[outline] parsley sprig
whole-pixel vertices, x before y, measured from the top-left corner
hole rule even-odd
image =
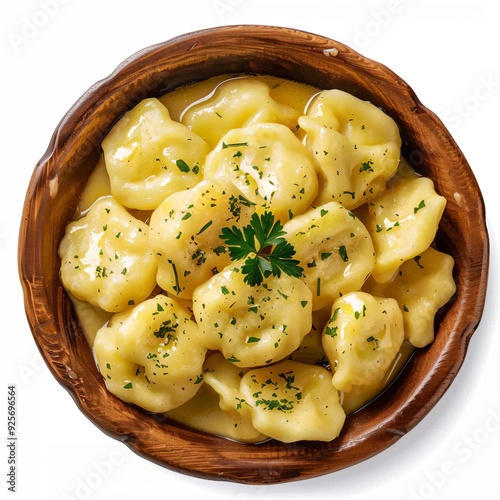
[[[282,237],[286,234],[280,221],[274,221],[274,214],[266,211],[263,215],[253,214],[250,224],[241,229],[235,226],[222,228],[220,238],[226,242],[232,260],[239,260],[246,259],[241,270],[245,276],[243,280],[251,286],[260,285],[264,279],[270,276],[281,277],[281,272],[294,277],[301,277],[303,270],[299,265],[299,261],[292,258],[295,254],[293,246]]]

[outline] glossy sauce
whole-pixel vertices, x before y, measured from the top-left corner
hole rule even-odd
[[[305,113],[308,106],[320,89],[307,85],[270,76],[225,75],[182,87],[163,96],[159,99],[168,109],[171,117],[177,121],[181,121],[183,114],[192,106],[209,99],[221,83],[231,80],[253,78],[269,85],[271,97],[279,103],[291,107],[301,115]],[[187,403],[167,413],[167,417],[193,428],[231,439],[249,442],[259,442],[263,439],[243,439],[234,429],[242,422],[237,422],[219,407],[217,394],[211,388],[202,386],[198,393]],[[388,372],[381,382],[369,387],[355,385],[349,393],[340,392],[341,403],[346,413],[351,413],[366,405],[391,384],[412,355],[415,349],[412,345],[405,341]],[[331,313],[331,306],[313,313],[313,330],[305,338],[298,350],[290,356],[293,360],[327,366],[328,361],[321,345],[321,335],[323,328]],[[109,178],[106,169],[102,154],[78,202],[75,219],[82,217],[98,199],[111,196]],[[112,315],[76,298],[71,297],[79,320],[88,342],[92,346],[98,330],[107,324]],[[417,175],[403,158],[393,179]],[[148,211],[127,209],[133,216],[147,223],[152,212]],[[191,309],[191,301],[182,300],[182,304],[187,310]],[[297,136],[303,140],[304,132],[297,127]]]

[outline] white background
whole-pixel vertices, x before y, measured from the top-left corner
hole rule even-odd
[[[500,328],[498,247],[499,223],[495,217],[500,183],[498,145],[500,138],[499,1],[444,0],[308,1],[289,0],[151,1],[46,0],[48,14],[43,14],[43,0],[10,1],[2,6],[0,48],[2,56],[1,104],[0,260],[2,264],[0,281],[1,333],[3,338],[0,397],[0,436],[6,433],[7,384],[18,384],[18,485],[16,495],[6,491],[7,447],[0,445],[0,492],[21,499],[90,499],[185,498],[227,499],[368,498],[372,500],[500,498],[500,392],[498,388],[498,359],[500,351]],[[263,487],[205,481],[174,473],[141,459],[122,444],[106,436],[81,414],[68,394],[54,380],[39,357],[26,321],[17,270],[17,239],[23,200],[34,166],[47,148],[52,132],[63,115],[88,87],[109,74],[122,60],[142,48],[187,32],[217,25],[254,23],[287,26],[314,32],[344,42],[369,57],[386,64],[410,84],[423,103],[439,115],[462,148],[480,184],[486,202],[491,243],[491,261],[488,294],[482,322],[472,338],[465,363],[448,392],[424,420],[394,446],[366,462],[337,473],[302,482]]]

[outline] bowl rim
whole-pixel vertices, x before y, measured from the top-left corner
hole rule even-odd
[[[108,435],[123,442],[137,454],[162,466],[199,477],[257,484],[266,484],[314,477],[348,467],[371,457],[392,445],[424,418],[446,391],[462,365],[471,336],[479,324],[484,306],[489,262],[489,244],[485,220],[485,206],[474,175],[463,155],[444,125],[434,113],[422,105],[411,88],[399,77],[384,65],[368,59],[342,43],[319,35],[291,28],[256,25],[236,25],[211,28],[184,34],[140,50],[123,61],[110,75],[91,86],[63,117],[56,128],[45,153],[35,167],[25,199],[19,237],[18,264],[28,322],[34,338],[44,360],[56,379],[71,395],[82,413]],[[340,449],[322,453],[322,466],[316,467],[309,465],[302,471],[296,471],[294,461],[299,457],[307,463],[304,450],[309,450],[308,444],[300,443],[289,445],[274,442],[269,449],[268,474],[252,474],[251,470],[260,467],[259,459],[244,451],[240,444],[233,449],[241,451],[242,459],[228,464],[223,473],[177,459],[165,458],[165,453],[152,451],[137,433],[117,432],[116,426],[106,424],[101,417],[97,418],[92,407],[76,390],[76,382],[67,374],[68,367],[60,365],[43,346],[42,337],[49,334],[56,337],[64,332],[58,331],[55,322],[51,324],[37,315],[43,279],[41,268],[41,254],[37,254],[35,263],[28,263],[27,248],[34,248],[28,233],[28,221],[34,217],[32,225],[41,231],[42,220],[32,210],[33,204],[63,158],[62,154],[81,117],[87,115],[98,101],[106,98],[107,87],[127,80],[130,68],[148,62],[151,55],[172,50],[181,42],[196,45],[205,43],[222,34],[249,39],[257,39],[262,43],[272,45],[276,36],[289,37],[295,42],[318,46],[325,56],[335,58],[340,54],[347,63],[354,61],[366,68],[374,67],[397,85],[408,100],[413,102],[416,112],[425,115],[431,124],[439,128],[446,140],[456,148],[457,158],[477,193],[476,205],[468,207],[467,217],[475,216],[482,235],[482,242],[469,257],[470,273],[481,282],[478,292],[460,298],[461,303],[467,300],[467,315],[462,314],[457,317],[456,332],[443,346],[442,359],[446,359],[445,368],[434,369],[409,396],[405,405],[377,428],[366,434],[371,440],[370,446],[360,454],[360,442],[345,443]],[[192,441],[203,448],[203,442],[215,443],[214,438],[196,430],[184,429],[180,432],[171,424],[171,439],[181,447]],[[409,409],[409,405],[433,376],[436,390],[431,401],[419,408]],[[334,451],[348,457],[343,460],[334,455]],[[401,417],[406,410],[409,416]],[[226,443],[226,439],[214,437]],[[312,460],[314,466],[318,461]]]

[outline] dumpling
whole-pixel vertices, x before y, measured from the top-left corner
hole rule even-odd
[[[194,289],[220,271],[232,261],[223,242],[219,237],[222,227],[231,226],[236,224],[244,226],[248,223],[254,210],[253,204],[229,181],[221,179],[210,181],[203,181],[191,190],[177,192],[166,199],[152,215],[149,234],[150,243],[159,264],[157,282],[163,289],[179,297],[188,299],[192,297]]]
[[[194,315],[200,328],[203,340],[209,349],[220,350],[226,359],[237,366],[248,367],[263,365],[282,359],[292,353],[300,344],[303,338],[311,329],[311,293],[307,286],[298,278],[282,274],[281,278],[273,277],[266,278],[261,285],[253,287],[244,282],[241,264],[236,263],[224,269],[194,291],[193,298]]]
[[[313,310],[320,309],[331,304],[342,294],[360,289],[372,270],[375,261],[373,245],[367,230],[359,220],[352,213],[336,202],[331,202],[294,218],[285,224],[284,229],[287,234],[286,238],[293,246],[296,252],[294,258],[299,260],[304,274],[304,280],[313,294]]]
[[[381,284],[371,278],[365,283],[363,290],[381,297],[391,297],[397,300],[403,312],[405,335],[406,339],[416,347],[424,347],[434,340],[434,319],[436,312],[450,300],[456,291],[456,286],[453,276],[454,261],[451,256],[440,252],[431,247],[421,254],[405,262],[391,281]]]
[[[338,90],[324,90],[316,97],[305,116],[299,117],[299,124],[307,133],[307,144],[319,165],[319,191],[315,206],[334,201],[339,202],[347,209],[355,208],[379,195],[385,187],[386,181],[397,169],[400,156],[401,140],[398,127],[392,118],[371,103],[363,101],[348,93]]]
[[[332,374],[323,367],[304,364],[293,361],[283,361],[272,366],[253,369],[247,372],[241,380],[241,395],[249,406],[253,425],[257,430],[270,437],[286,443],[305,440],[331,441],[339,435],[345,420],[345,414],[339,402],[339,392],[331,385]]]
[[[219,406],[234,423],[231,430],[231,437],[239,441],[250,442],[261,442],[269,438],[254,428],[250,415],[250,407],[241,395],[240,388],[240,384],[243,374],[242,369],[229,362],[220,353],[216,353],[208,357],[203,367],[203,375],[205,385],[211,388],[217,395],[219,399]]]
[[[95,339],[94,348],[99,369],[104,378],[109,391],[124,401],[133,403],[149,411],[156,412],[164,412],[181,405],[196,394],[203,380],[202,367],[206,352],[199,341],[197,325],[190,319],[190,315],[174,301],[163,295],[159,295],[142,303],[132,310],[116,315],[111,320],[109,325],[99,330]]]
[[[265,83],[251,78],[235,78],[220,84],[205,98],[197,101],[185,110],[181,118],[182,122],[197,134],[205,139],[211,148],[215,147],[221,138],[232,129],[246,127],[259,123],[277,123],[295,129],[299,113],[290,107],[276,102],[270,95],[270,87]]]
[[[334,373],[332,383],[336,389],[349,392],[353,386],[362,385],[371,386],[381,381],[392,363],[401,346],[404,339],[404,330],[402,313],[396,300],[388,298],[379,298],[363,292],[353,292],[343,296],[332,305],[332,315],[325,327],[322,338],[324,348]]]
[[[182,124],[171,120],[167,108],[155,98],[147,98],[121,117],[102,142],[106,165],[110,180],[112,195],[126,207],[147,210],[154,210],[170,195],[181,190],[192,188],[202,180],[201,167],[209,150],[206,142]]]
[[[374,200],[357,211],[357,215],[365,225],[371,235],[375,250],[376,260],[372,275],[376,281],[383,283],[391,279],[394,274],[402,263],[417,256],[426,250],[434,240],[446,203],[446,199],[435,192],[433,183],[430,179],[423,177],[409,177],[398,182]]]
[[[86,301],[109,312],[119,312],[139,303],[148,297],[156,285],[157,263],[149,247],[148,226],[130,215],[121,205],[111,198],[103,198],[96,202],[85,217],[69,223],[59,248],[59,255],[61,259],[61,278],[64,285],[76,298]]]
[[[226,178],[231,180],[249,200],[272,211],[278,221],[286,222],[294,214],[301,214],[309,208],[317,194],[317,174],[311,154],[294,134],[286,126],[275,124],[258,124],[245,128],[232,130],[225,135],[214,150],[207,156],[203,174],[205,179]]]

